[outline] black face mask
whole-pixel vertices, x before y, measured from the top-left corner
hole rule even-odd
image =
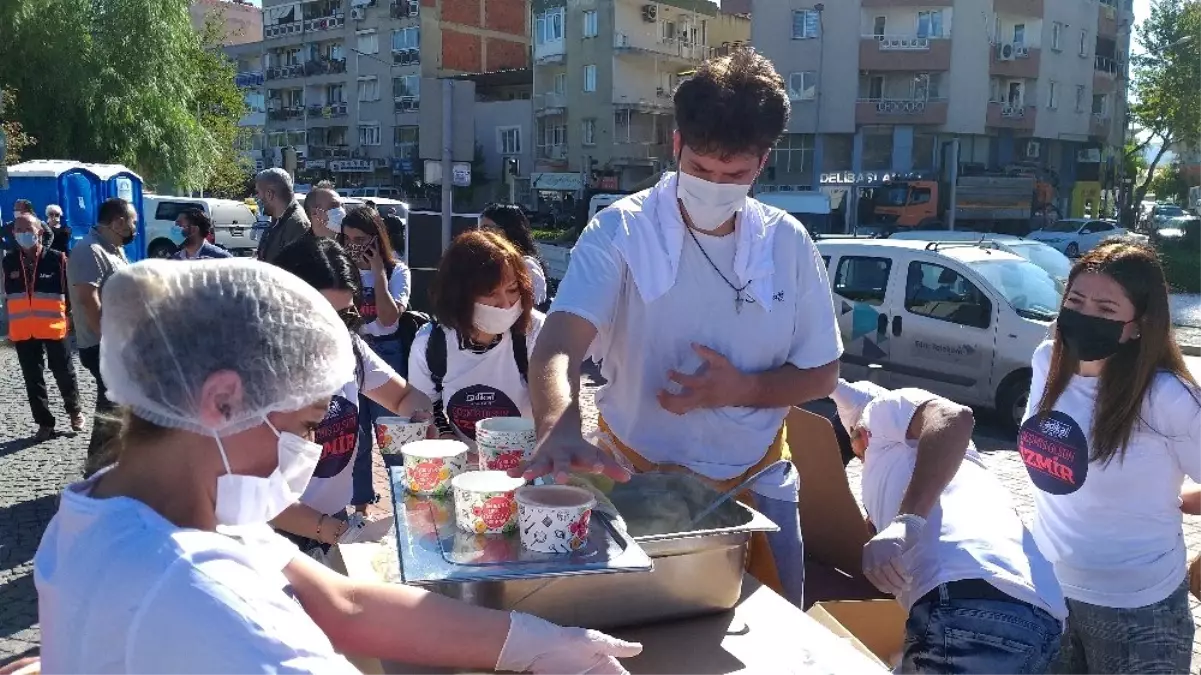
[[[357,333],[364,324],[364,320],[356,308],[352,306],[338,311],[339,316],[348,329],[353,333]]]
[[[1057,320],[1058,332],[1065,345],[1082,361],[1095,361],[1105,359],[1117,353],[1122,345],[1120,341],[1124,327],[1127,322],[1088,315],[1068,308],[1062,308]]]

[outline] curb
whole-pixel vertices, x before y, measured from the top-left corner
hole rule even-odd
[[[1180,347],[1182,353],[1187,356],[1192,356],[1194,357],[1201,356],[1201,346],[1194,345],[1182,344]]]

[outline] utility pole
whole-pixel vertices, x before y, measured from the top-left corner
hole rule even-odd
[[[960,141],[956,138],[951,141],[951,155],[949,171],[949,199],[947,211],[947,227],[949,231],[954,231],[956,222],[957,198],[957,183],[959,171]]]
[[[442,252],[446,251],[450,245],[452,230],[453,192],[453,104],[454,84],[451,79],[442,79],[442,138],[441,161],[441,206]]]

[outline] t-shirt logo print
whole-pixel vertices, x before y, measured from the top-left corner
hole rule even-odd
[[[479,420],[495,417],[520,417],[520,410],[510,397],[500,390],[487,385],[480,384],[466,387],[455,392],[450,398],[446,411],[450,422],[467,438],[475,440],[475,425]]]
[[[1059,411],[1052,411],[1048,416],[1036,415],[1027,420],[1022,426],[1018,441],[1018,448],[1029,475],[1036,487],[1049,494],[1064,495],[1077,491],[1084,483],[1088,473],[1089,451],[1087,436],[1073,418]]]
[[[315,442],[322,446],[322,452],[314,473],[314,478],[329,478],[339,474],[349,463],[357,444],[358,420],[358,407],[344,396],[334,395],[325,416],[319,424],[315,434]]]

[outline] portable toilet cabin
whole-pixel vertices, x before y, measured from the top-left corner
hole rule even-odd
[[[3,211],[9,215],[14,202],[19,199],[30,200],[38,216],[43,218],[47,205],[58,204],[63,210],[63,220],[72,230],[72,246],[97,222],[100,205],[109,197],[120,197],[132,203],[138,214],[138,226],[134,242],[125,247],[126,256],[131,262],[144,259],[146,248],[142,202],[142,179],[136,174],[121,165],[86,164],[69,160],[33,160],[8,167],[9,188],[0,192],[0,205],[7,205]]]

